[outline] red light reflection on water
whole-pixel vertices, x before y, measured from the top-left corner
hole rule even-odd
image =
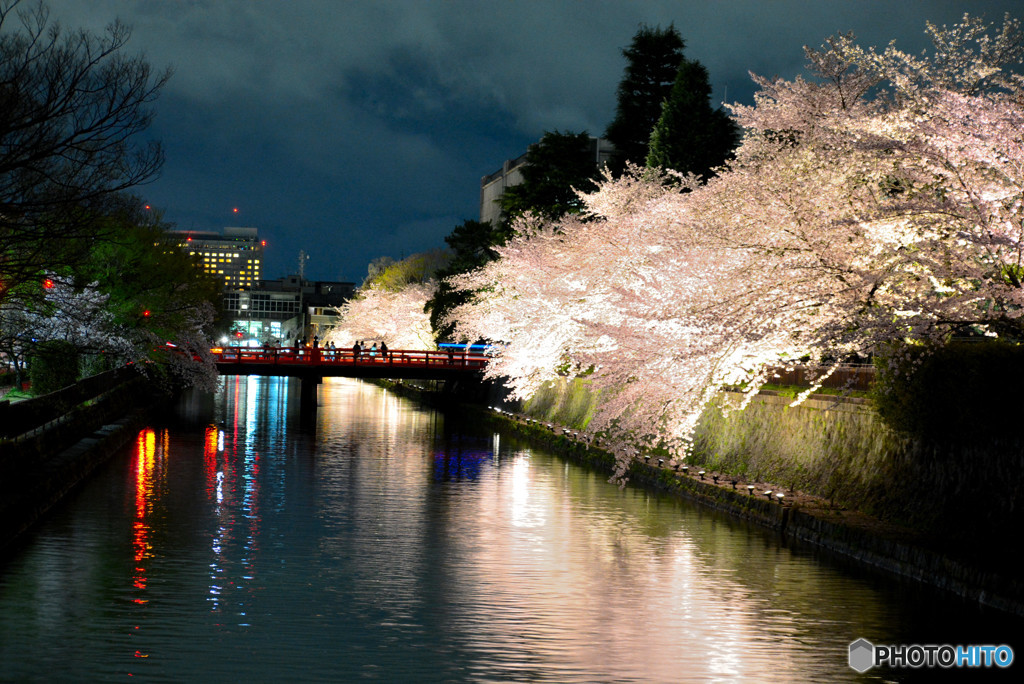
[[[216,474],[218,470],[218,445],[221,433],[215,425],[210,425],[205,428],[203,448],[203,460],[206,479],[209,488],[216,480]]]
[[[152,556],[152,527],[149,521],[157,489],[156,480],[165,450],[167,437],[166,431],[161,435],[163,444],[158,445],[156,432],[150,428],[139,432],[136,439],[136,449],[133,473],[135,488],[134,504],[133,537],[132,541],[134,566],[133,577],[133,585],[136,590],[142,591],[146,589],[148,581],[145,560]],[[141,605],[149,600],[138,595],[133,601]]]

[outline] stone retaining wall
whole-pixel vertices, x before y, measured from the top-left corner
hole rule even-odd
[[[955,558],[934,548],[934,541],[905,528],[887,524],[862,513],[832,506],[825,501],[802,496],[782,503],[761,496],[766,486],[761,482],[753,495],[746,492],[746,480],[734,490],[728,478],[722,477],[719,484],[711,482],[711,472],[703,480],[692,474],[683,474],[672,468],[637,460],[627,473],[630,483],[659,490],[694,501],[704,506],[777,531],[787,539],[828,551],[866,567],[925,584],[972,601],[1024,616],[1024,583],[1018,575],[971,563],[967,558]],[[613,455],[577,442],[557,428],[553,430],[524,422],[524,417],[481,410],[486,418],[533,441],[541,442],[567,458],[610,475],[614,470],[615,460]]]
[[[107,391],[85,404],[72,408],[69,413],[46,428],[17,440],[6,440],[0,443],[0,549],[13,542],[101,464],[132,439],[145,423],[148,415],[147,409],[155,404],[158,397],[147,379],[137,374],[126,382]]]

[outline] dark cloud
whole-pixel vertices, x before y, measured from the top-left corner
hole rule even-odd
[[[158,103],[153,134],[164,142],[168,159],[161,178],[140,192],[182,228],[212,229],[239,224],[258,226],[268,240],[267,275],[273,278],[295,270],[300,249],[311,255],[306,270],[314,278],[360,280],[370,259],[383,255],[395,257],[444,245],[443,237],[462,219],[478,217],[479,179],[522,152],[546,130],[602,132],[614,112],[614,93],[624,65],[620,52],[641,24],[677,26],[687,43],[687,54],[708,66],[718,100],[749,102],[754,90],[747,72],[792,77],[803,68],[803,45],[819,45],[831,34],[853,30],[864,45],[884,45],[893,39],[911,53],[925,48],[924,22],[953,23],[966,11],[998,21],[1006,11],[1020,13],[1018,0],[802,2],[779,0],[628,1],[379,0],[47,0],[53,15],[67,27],[100,30],[117,17],[134,28],[131,50],[142,52],[155,67],[173,66],[175,73]]]

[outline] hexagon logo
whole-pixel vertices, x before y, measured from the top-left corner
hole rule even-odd
[[[874,648],[873,644],[865,639],[861,638],[849,644],[849,666],[861,674],[873,666],[874,656]]]

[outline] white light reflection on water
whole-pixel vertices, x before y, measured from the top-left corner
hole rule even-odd
[[[142,432],[135,449],[42,526],[29,544],[0,568],[0,679],[112,680],[134,675],[147,681],[352,681],[536,681],[545,682],[862,681],[846,665],[846,646],[860,636],[885,643],[936,638],[957,642],[976,637],[978,623],[999,621],[944,605],[930,608],[910,592],[842,570],[782,546],[774,535],[656,495],[609,485],[604,478],[453,415],[446,417],[355,381],[327,381],[320,389],[320,410],[314,426],[303,425],[286,407],[296,385],[277,379],[225,379],[214,422],[205,429]]]

